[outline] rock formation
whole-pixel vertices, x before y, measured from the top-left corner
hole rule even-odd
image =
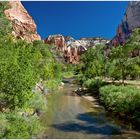
[[[116,36],[111,40],[111,44],[114,46],[120,45],[124,45],[126,41],[126,39],[130,36],[133,29],[135,28],[139,28],[140,26],[140,1],[133,1],[129,2],[129,3],[125,13],[121,23],[118,27],[116,32]]]
[[[109,40],[104,39],[100,38],[83,38],[79,40],[75,40],[75,39],[69,36],[63,37],[65,36],[58,34],[60,35],[51,35],[44,40],[44,42],[55,46],[59,51],[63,52],[63,54],[65,61],[69,63],[76,64],[78,63],[80,59],[80,55],[86,51],[89,47],[94,47],[99,44],[105,44],[109,43]]]
[[[41,40],[40,36],[37,34],[36,29],[36,25],[34,21],[30,15],[28,13],[23,6],[20,1],[16,0],[18,1],[10,1],[8,2],[9,8],[10,9],[6,9],[4,12],[6,16],[12,23],[13,32],[11,32],[15,35],[14,36],[18,38],[28,40],[26,41],[31,42],[35,40]]]
[[[44,41],[45,43],[53,45],[57,48],[57,50],[64,52],[66,49],[66,45],[64,36],[63,36],[59,34],[57,35],[51,35],[47,37]]]

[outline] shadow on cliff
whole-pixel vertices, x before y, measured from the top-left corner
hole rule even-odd
[[[80,114],[76,117],[77,121],[76,120],[63,123],[59,124],[55,124],[51,126],[54,127],[54,128],[64,132],[82,132],[88,134],[93,134],[110,135],[117,135],[121,133],[121,132],[120,128],[117,127],[113,125],[106,122],[107,121],[97,115],[98,116],[94,117],[89,116],[90,111],[89,113],[88,111],[88,113]]]

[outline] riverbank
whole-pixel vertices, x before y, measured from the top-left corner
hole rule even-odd
[[[57,139],[55,138],[63,139],[63,138],[67,139],[71,138],[71,139],[75,138],[79,139],[104,138],[139,138],[140,134],[130,130],[124,128],[118,120],[110,115],[108,115],[108,112],[98,103],[98,99],[96,97],[86,96],[78,96],[73,92],[77,89],[81,87],[80,86],[76,84],[74,84],[72,78],[69,82],[69,79],[63,79],[63,81],[65,81],[63,88],[57,90],[47,96],[48,106],[48,112],[43,115],[42,118],[42,122],[47,128],[45,132],[45,138],[49,138],[50,139],[52,138]]]
[[[108,86],[104,86],[97,91],[101,92],[97,94],[92,93],[92,94],[87,92],[89,92],[87,88],[87,91],[84,90],[86,89],[84,88],[77,89],[75,93],[85,99],[97,105],[96,106],[96,107],[103,106],[105,106],[104,107],[108,113],[114,116],[116,116],[117,119],[123,121],[121,122],[130,124],[130,127],[139,131],[140,130],[139,123],[139,111],[138,107],[137,107],[139,103],[138,99],[139,93],[139,89],[135,88],[132,86],[120,86],[122,87],[111,85],[106,85]],[[132,98],[135,96],[137,96],[137,98]],[[132,94],[130,93],[135,92]],[[132,108],[133,112],[131,110]],[[113,97],[115,96],[116,98]],[[107,91],[106,89],[107,87]],[[83,90],[81,89],[85,89]]]

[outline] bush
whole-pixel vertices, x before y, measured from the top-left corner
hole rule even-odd
[[[47,80],[46,86],[49,90],[53,90],[57,88],[60,84],[61,81],[57,79],[50,79],[52,80]]]
[[[134,86],[128,86],[130,85],[125,86],[121,86],[109,85],[110,86],[105,86],[100,88],[100,98],[101,100],[105,105],[108,109],[118,113],[127,113],[131,114],[132,113],[140,107],[140,90],[138,89]]]
[[[43,112],[47,110],[47,101],[45,97],[46,96],[40,93],[34,93],[28,104],[28,107],[34,109],[32,110]]]
[[[96,77],[98,78],[93,79],[89,79],[85,81],[84,80],[83,86],[85,87],[90,91],[94,93],[94,92],[98,93],[100,87],[104,85],[103,81],[101,80],[103,79]]]
[[[80,74],[78,74],[76,80],[77,80],[77,84],[78,83],[81,85],[83,85],[84,81],[88,80],[86,79],[88,78],[84,76],[86,75]]]
[[[34,138],[42,127],[41,128],[40,123],[37,117],[33,116],[28,117],[19,115],[15,113],[0,113],[0,138],[5,138],[12,139],[10,138],[14,139],[12,138],[16,139],[25,138]]]

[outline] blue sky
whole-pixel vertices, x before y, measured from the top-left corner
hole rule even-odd
[[[110,39],[115,35],[116,29],[119,23],[120,23],[126,9],[128,2],[124,1],[100,2],[101,1],[95,2],[75,2],[77,1],[71,2],[66,1],[60,2],[62,1],[57,2],[53,1],[47,1],[43,2],[39,1],[24,1],[22,3],[28,12],[33,18],[37,26],[37,30],[43,39],[52,34],[58,34],[69,35],[75,38],[76,39],[78,39],[82,37],[102,37]]]

